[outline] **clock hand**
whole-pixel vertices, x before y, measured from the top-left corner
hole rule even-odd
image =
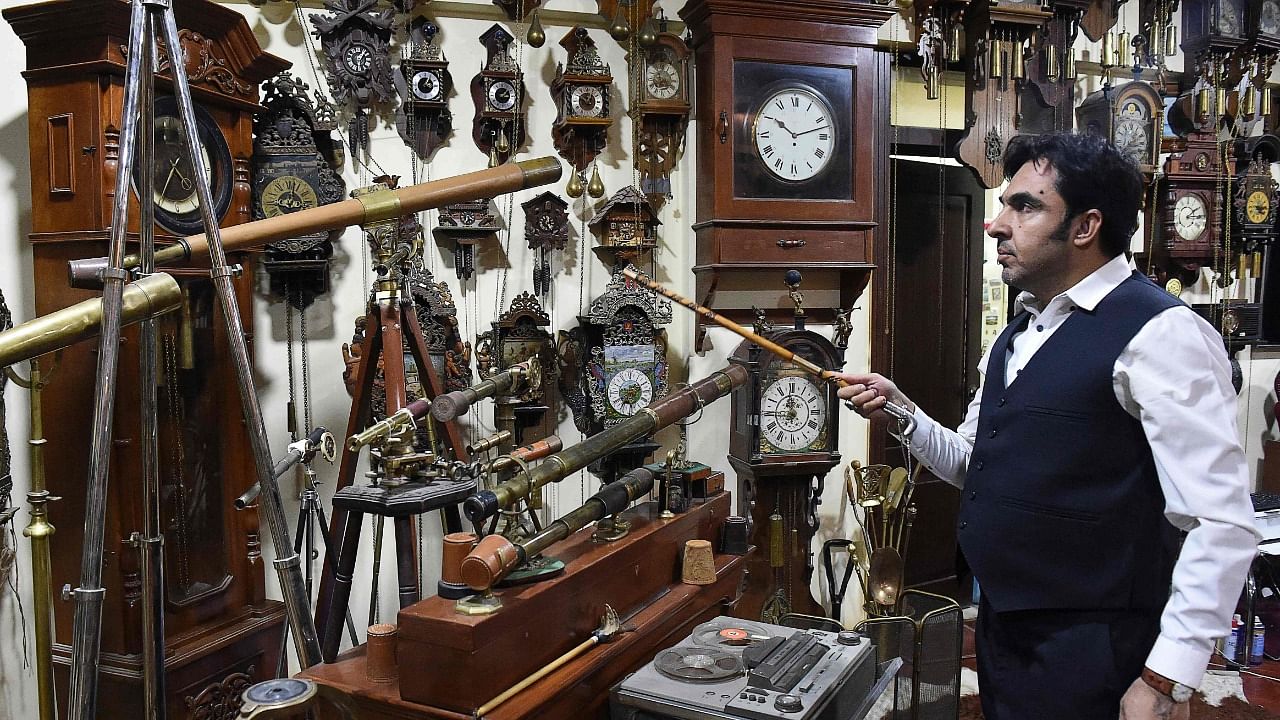
[[[815,128],[798,133],[794,134],[794,137],[799,137],[799,136],[814,132],[829,127],[826,125],[822,125]]]
[[[765,118],[772,121],[782,129],[787,132],[791,135],[793,139],[798,135],[786,127],[785,123],[780,119],[775,118],[771,116],[764,115]]]
[[[176,171],[176,167],[179,159],[175,158],[171,163],[170,170],[159,193],[163,196],[166,192],[174,174]]]

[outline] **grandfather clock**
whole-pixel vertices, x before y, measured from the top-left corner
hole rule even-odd
[[[256,511],[235,511],[232,502],[256,477],[236,392],[236,381],[208,271],[173,269],[183,286],[185,306],[159,323],[161,374],[159,417],[166,574],[166,658],[169,717],[230,717],[244,686],[275,675],[284,618],[282,604],[266,599]],[[118,159],[130,6],[121,0],[59,0],[6,9],[2,14],[25,44],[31,174],[31,207],[36,313],[42,315],[95,295],[67,285],[67,260],[106,255]],[[200,145],[210,158],[215,213],[225,227],[250,220],[253,115],[260,110],[258,87],[289,64],[263,51],[240,13],[205,0],[173,3],[196,107]],[[102,717],[142,717],[142,621],[140,559],[130,537],[143,531],[137,333],[126,333],[121,357],[105,543],[99,704]],[[90,401],[95,389],[96,345],[83,342],[64,351],[57,377],[45,392],[46,461],[53,492],[64,497],[48,511],[58,531],[52,543],[54,586],[78,582],[91,425]],[[177,177],[187,172],[169,77],[175,49],[163,47],[156,93],[156,236],[160,244],[199,230],[199,202]],[[66,688],[72,628],[73,605],[56,603],[54,653],[60,688]],[[252,257],[230,257],[247,269],[236,282],[243,327],[252,334]],[[129,235],[136,243],[139,212],[136,200],[130,206]]]

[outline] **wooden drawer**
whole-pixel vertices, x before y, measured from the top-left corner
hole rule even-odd
[[[872,261],[872,228],[798,228],[794,226],[772,226],[734,227],[706,225],[696,230],[698,265],[742,264],[788,264],[809,265],[833,263],[868,263]]]

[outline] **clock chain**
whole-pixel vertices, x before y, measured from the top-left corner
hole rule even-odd
[[[192,585],[189,560],[189,541],[187,529],[187,505],[185,479],[185,447],[183,439],[185,413],[179,379],[176,343],[172,332],[167,332],[162,335],[165,387],[169,419],[173,434],[171,457],[171,476],[176,496],[171,521],[177,532],[177,579],[180,587],[186,588]],[[190,302],[189,297],[184,297],[184,302]]]

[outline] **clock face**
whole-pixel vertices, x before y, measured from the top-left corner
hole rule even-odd
[[[371,49],[367,46],[363,44],[352,44],[343,52],[342,59],[346,67],[352,74],[359,75],[363,75],[369,72],[373,64],[373,54]]]
[[[1280,35],[1280,3],[1275,0],[1267,0],[1261,5],[1259,20],[1259,28],[1262,33],[1273,35]]]
[[[731,157],[732,169],[732,196],[735,200],[811,200],[843,203],[855,200],[855,148],[866,144],[856,128],[861,116],[854,104],[853,68],[737,60],[733,63],[733,128]]]
[[[653,384],[648,375],[638,368],[625,368],[610,377],[607,386],[607,400],[612,410],[621,416],[631,416],[653,401]]]
[[[594,85],[579,85],[573,87],[569,94],[569,114],[587,117],[601,117],[604,113],[604,95],[601,87]]]
[[[415,98],[425,101],[438,101],[442,99],[444,88],[442,80],[435,71],[423,70],[414,74],[411,80],[411,89]]]
[[[763,439],[777,450],[793,452],[810,449],[818,442],[826,425],[826,413],[825,394],[806,376],[784,376],[769,384],[762,392],[760,425]]]
[[[313,187],[299,176],[285,175],[274,179],[263,188],[261,195],[262,212],[265,217],[273,217],[319,206],[318,197]]]
[[[185,136],[174,98],[166,96],[155,101],[154,142],[154,157],[151,176],[156,225],[173,234],[183,236],[202,233],[203,223],[199,197],[196,187],[196,170],[186,149]],[[197,149],[205,169],[204,178],[208,184],[213,203],[213,217],[220,220],[229,207],[233,182],[230,152],[225,139],[215,120],[200,106],[196,104]],[[135,188],[142,169],[139,162],[134,169]]]
[[[833,112],[815,91],[799,86],[780,90],[767,97],[755,114],[753,132],[756,153],[767,170],[780,179],[792,182],[809,180],[819,173],[831,159],[836,136]]]
[[[681,79],[677,67],[667,59],[660,59],[649,64],[646,69],[645,78],[645,89],[649,96],[656,99],[666,100],[676,96],[681,87]]]
[[[1271,209],[1270,197],[1263,191],[1255,190],[1249,194],[1246,200],[1246,216],[1250,223],[1261,224],[1266,222],[1270,215]]]
[[[491,81],[488,87],[486,97],[491,110],[499,112],[509,112],[515,107],[517,96],[516,88],[511,81],[503,79],[496,79]]]
[[[1218,23],[1217,27],[1219,34],[1230,36],[1239,36],[1241,28],[1240,15],[1240,9],[1236,0],[1219,0],[1218,13]]]
[[[1148,134],[1145,121],[1139,119],[1122,117],[1116,120],[1114,143],[1120,151],[1130,157],[1138,164],[1144,164],[1149,162],[1148,151]]]
[[[1204,202],[1198,195],[1189,194],[1180,196],[1174,206],[1174,226],[1177,233],[1183,240],[1192,241],[1200,237],[1204,232],[1207,226],[1207,214]]]

